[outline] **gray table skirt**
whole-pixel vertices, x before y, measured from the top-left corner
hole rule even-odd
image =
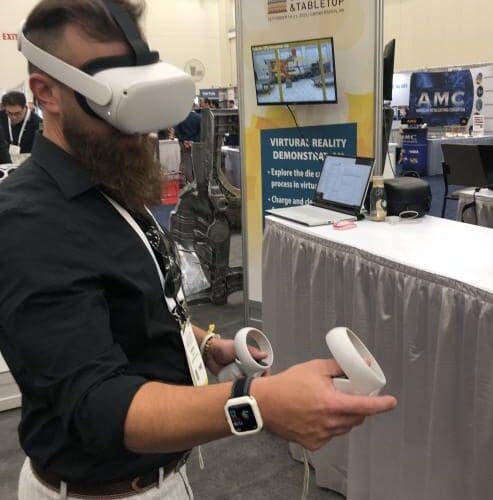
[[[324,338],[327,331],[335,326],[347,325],[362,338],[379,361],[389,381],[383,391],[398,397],[398,407],[391,413],[367,420],[364,425],[352,431],[345,441],[333,441],[312,457],[317,476],[317,484],[341,491],[351,500],[486,500],[493,497],[493,295],[456,281],[404,266],[350,247],[303,234],[267,220],[263,248],[263,328],[273,344],[275,355],[274,372],[310,359],[330,356]],[[292,452],[299,455],[299,450],[292,446]]]

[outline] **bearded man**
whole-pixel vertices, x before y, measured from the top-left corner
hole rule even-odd
[[[18,434],[27,458],[20,473],[19,499],[126,498],[144,500],[193,498],[184,468],[190,448],[234,433],[224,406],[241,392],[263,416],[263,427],[313,450],[362,422],[365,416],[392,409],[396,400],[389,396],[372,398],[345,395],[335,390],[330,378],[341,374],[339,367],[330,360],[310,361],[273,376],[208,385],[191,368],[205,364],[214,374],[235,359],[234,343],[190,325],[180,293],[180,274],[172,244],[156,224],[147,208],[158,202],[161,180],[152,145],[147,135],[124,134],[83,108],[73,90],[38,68],[30,64],[30,87],[44,114],[44,133],[36,138],[31,157],[0,185],[0,348],[22,393],[22,417]],[[109,7],[124,12],[124,24],[136,24],[142,11],[128,0],[41,0],[27,18],[23,33],[33,44],[78,69],[94,59],[128,55],[131,50]],[[190,361],[194,341],[202,355]],[[258,360],[266,354],[252,350]],[[263,428],[259,417],[254,431]]]

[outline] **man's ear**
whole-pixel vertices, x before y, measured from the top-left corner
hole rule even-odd
[[[33,94],[43,111],[55,115],[60,114],[60,87],[55,80],[45,74],[39,73],[31,73],[29,81],[31,90]]]

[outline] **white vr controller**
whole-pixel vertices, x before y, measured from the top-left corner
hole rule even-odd
[[[223,382],[233,380],[242,376],[251,376],[255,377],[261,375],[272,366],[273,360],[273,349],[267,337],[260,331],[254,328],[246,327],[238,331],[234,339],[234,343],[236,355],[235,361],[222,369],[218,375],[218,381]],[[255,360],[250,352],[248,343],[249,339],[255,341],[261,351],[267,353],[267,357],[261,360]]]
[[[350,394],[377,396],[386,383],[385,375],[374,357],[355,333],[345,327],[336,327],[328,332],[326,336],[326,342],[330,351],[340,366],[347,378],[337,377],[332,379],[334,386],[340,391]],[[222,369],[218,375],[218,382],[225,382],[243,376],[260,376],[273,365],[273,349],[267,337],[260,331],[254,328],[246,327],[238,331],[234,339],[236,355],[235,361]],[[261,360],[255,360],[249,349],[248,340],[254,340],[261,351],[267,353],[267,357]]]
[[[0,182],[7,178],[7,176],[14,172],[16,170],[17,166],[18,165],[8,164],[2,164],[4,165],[0,165]]]
[[[340,391],[349,394],[353,394],[377,396],[386,383],[386,379],[384,374],[377,361],[363,343],[354,332],[345,327],[337,327],[326,333],[326,342],[333,356],[340,366],[347,378],[333,378],[332,381],[335,387]]]

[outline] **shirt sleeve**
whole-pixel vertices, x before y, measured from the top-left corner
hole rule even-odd
[[[126,373],[128,361],[122,348],[113,338],[103,278],[89,264],[95,259],[85,259],[84,255],[92,251],[76,232],[67,227],[50,227],[44,221],[24,223],[17,217],[0,218],[2,247],[0,254],[0,273],[3,282],[0,291],[0,347],[22,392],[25,403],[33,402],[42,407],[43,417],[59,420],[68,438],[94,453],[110,457],[124,450],[124,425],[129,406],[136,392],[147,380],[143,377]]]

